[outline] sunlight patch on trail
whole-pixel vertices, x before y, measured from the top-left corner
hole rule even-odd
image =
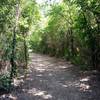
[[[47,93],[46,91],[42,91],[35,88],[33,88],[27,91],[28,93],[33,95],[36,96],[40,96],[44,99],[51,99],[52,97],[52,95]]]

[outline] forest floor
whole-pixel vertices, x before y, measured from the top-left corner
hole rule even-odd
[[[28,70],[26,78],[23,75],[16,79],[15,80],[15,86],[12,91],[11,93],[5,94],[1,94],[0,99],[1,100],[100,100],[100,74],[95,72],[84,72],[80,71],[79,67],[77,66],[72,65],[70,62],[66,62],[65,60],[53,57],[50,57],[46,55],[36,54],[34,53],[30,55],[30,57],[29,70]]]

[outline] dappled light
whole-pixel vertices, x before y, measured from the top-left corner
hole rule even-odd
[[[52,95],[46,93],[46,91],[43,91],[37,90],[34,88],[30,90],[28,90],[28,93],[30,93],[35,96],[40,96],[44,99],[47,99],[52,98]]]
[[[2,95],[0,98],[5,98],[5,100],[8,98],[10,98],[13,100],[28,100],[28,99],[32,100],[36,99],[37,100],[66,100],[66,98],[69,100],[88,100],[90,97],[90,100],[93,100],[94,96],[93,94],[97,92],[98,98],[100,93],[96,91],[93,85],[93,82],[95,78],[91,78],[95,76],[90,76],[83,73],[80,72],[82,71],[77,72],[77,70],[75,66],[68,62],[67,64],[66,61],[58,58],[51,57],[44,55],[44,56],[42,55],[33,53],[33,54],[30,55],[31,59],[31,60],[28,66],[29,66],[29,68],[26,77],[23,76],[23,74],[17,78],[14,79],[14,88],[11,93],[10,93],[6,95]]]
[[[89,81],[89,77],[85,77],[87,78],[84,78],[79,81],[84,82],[85,82]]]
[[[7,95],[2,95],[1,98],[0,96],[1,100],[5,100],[6,97],[8,100],[17,100],[18,98],[17,97],[10,94],[11,95],[5,96]]]
[[[90,86],[85,84],[80,84],[80,90],[84,91],[89,90]]]

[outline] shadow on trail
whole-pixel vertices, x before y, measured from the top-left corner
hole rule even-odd
[[[100,100],[100,85],[99,87],[100,81],[100,75],[95,73],[93,74],[84,73],[80,72],[78,68],[74,66],[69,62],[63,61],[65,60],[58,59],[51,57],[35,54],[34,54],[30,57],[32,60],[29,65],[29,71],[26,78],[23,77],[23,76],[18,79],[17,81],[19,82],[18,86],[15,87],[12,92],[7,95],[2,95],[0,98],[0,100]]]

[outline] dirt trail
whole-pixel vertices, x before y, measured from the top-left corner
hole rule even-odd
[[[64,61],[64,60],[44,55],[36,54],[31,54],[30,57],[31,60],[29,66],[29,70],[26,78],[23,78],[23,76],[20,77],[18,81],[15,82],[17,86],[12,92],[8,94],[4,94],[0,96],[0,100],[100,100],[100,85],[99,87],[100,82],[100,78],[97,78],[97,75],[93,74],[91,75],[86,74],[82,74],[79,70],[77,66],[76,67],[74,66],[69,62]]]

